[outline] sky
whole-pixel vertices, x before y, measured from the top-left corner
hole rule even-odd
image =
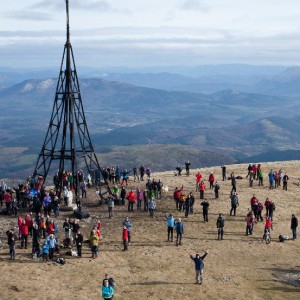
[[[118,0],[70,0],[70,16],[71,40],[77,65],[89,67],[112,67],[116,66],[137,67],[188,65],[241,63],[259,65],[300,65],[300,0],[294,0]],[[0,23],[0,67],[19,68],[57,67],[60,63],[65,40],[66,17],[65,8],[65,0],[19,0],[9,1],[5,0],[1,2]]]

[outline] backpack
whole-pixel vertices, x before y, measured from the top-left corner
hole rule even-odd
[[[63,265],[65,264],[65,262],[64,258],[57,258],[56,261],[56,263]]]

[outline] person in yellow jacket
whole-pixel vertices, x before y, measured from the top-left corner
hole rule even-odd
[[[99,236],[97,234],[96,230],[92,230],[89,239],[92,255],[92,258],[95,259],[98,257],[98,250]]]

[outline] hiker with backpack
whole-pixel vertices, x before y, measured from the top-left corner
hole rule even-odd
[[[207,256],[208,252],[208,250],[206,250],[203,256],[199,257],[201,256],[197,253],[195,257],[191,254],[190,253],[190,258],[194,261],[195,265],[196,278],[196,282],[194,283],[202,285],[203,281],[203,277],[204,265],[203,261],[206,256]]]

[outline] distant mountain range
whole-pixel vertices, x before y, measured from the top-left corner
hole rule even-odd
[[[177,68],[178,73],[169,73],[170,69],[159,70],[167,72],[155,73],[152,69],[142,73],[131,70],[109,73],[91,69],[87,69],[83,77],[93,74],[102,78],[80,78],[80,84],[88,126],[96,149],[102,162],[106,164],[113,163],[120,164],[128,159],[132,162],[146,161],[160,170],[171,169],[190,157],[198,164],[211,165],[213,160],[218,163],[230,163],[263,157],[270,157],[278,151],[295,151],[300,149],[300,120],[298,116],[300,111],[300,68],[267,67],[233,66],[204,66],[196,68]],[[49,121],[55,94],[56,82],[55,77],[29,79],[12,85],[12,82],[27,73],[3,73],[0,77],[0,87],[7,84],[0,92],[1,109],[0,172],[4,174],[19,174],[32,168],[43,141]],[[157,162],[158,152],[163,161]],[[201,87],[202,92],[193,92]],[[292,156],[291,152],[285,152],[287,156]],[[235,89],[222,89],[235,86]],[[53,72],[43,70],[44,74]],[[150,154],[144,149],[151,149]],[[33,73],[38,77],[39,71]],[[144,85],[139,86],[130,83]]]

